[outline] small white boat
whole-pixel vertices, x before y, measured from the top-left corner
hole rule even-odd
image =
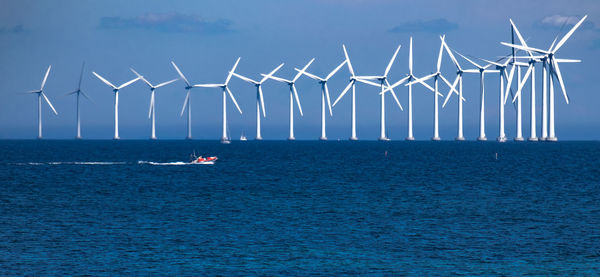
[[[247,141],[247,139],[242,131],[242,134],[240,138],[240,141]]]

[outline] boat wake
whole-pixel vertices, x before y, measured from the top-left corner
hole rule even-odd
[[[125,162],[27,162],[23,163],[12,163],[15,165],[119,165],[128,164]]]

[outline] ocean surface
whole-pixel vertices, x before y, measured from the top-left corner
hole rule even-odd
[[[475,142],[261,141],[233,142],[227,146],[214,141],[45,141],[0,141],[0,275],[210,275],[422,275],[552,275],[596,275],[600,269],[600,142],[517,143]],[[201,156],[216,155],[220,159],[213,165],[187,165],[188,157],[194,151]]]

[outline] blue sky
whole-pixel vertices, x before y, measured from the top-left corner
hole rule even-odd
[[[510,53],[509,49],[498,42],[510,40],[509,18],[513,19],[531,47],[547,48],[560,30],[563,20],[572,21],[588,13],[588,20],[557,53],[558,57],[582,59],[582,63],[561,65],[571,102],[567,106],[557,90],[556,125],[559,139],[600,139],[600,97],[594,84],[596,63],[600,61],[600,6],[594,1],[463,1],[457,4],[453,1],[323,0],[293,1],[59,1],[15,1],[5,0],[0,16],[0,138],[34,138],[37,134],[37,105],[36,96],[18,93],[38,88],[48,65],[53,66],[45,91],[60,114],[55,117],[47,106],[43,106],[44,138],[72,138],[75,134],[75,98],[64,94],[76,88],[81,62],[87,62],[82,88],[94,101],[82,101],[82,133],[85,138],[111,139],[113,124],[113,95],[110,89],[91,74],[93,70],[115,83],[122,83],[135,77],[127,68],[132,67],[156,84],[177,77],[169,62],[174,60],[192,83],[221,83],[238,56],[242,58],[236,72],[256,79],[282,62],[286,64],[277,75],[289,79],[297,68],[312,58],[317,58],[308,71],[324,76],[343,60],[342,43],[347,45],[357,75],[381,75],[398,44],[403,45],[389,76],[394,82],[407,74],[408,40],[412,34],[414,41],[415,76],[423,76],[434,71],[440,34],[446,34],[449,46],[470,55],[491,59]],[[139,82],[122,90],[120,97],[120,132],[123,139],[148,138],[151,123],[147,118],[149,91],[143,83]],[[185,118],[178,117],[185,95],[182,81],[157,90],[157,134],[159,138],[179,139],[185,137]],[[219,139],[221,124],[221,93],[216,89],[193,90],[193,136],[199,139]],[[288,91],[286,85],[268,81],[264,86],[267,117],[263,122],[263,138],[282,139],[287,138],[288,120]],[[300,139],[317,139],[320,133],[320,86],[305,76],[297,84],[305,117],[296,114],[296,137]],[[244,112],[241,116],[229,102],[228,118],[232,137],[236,138],[244,131],[248,137],[254,137],[255,124],[254,87],[234,78],[230,87]],[[379,100],[376,87],[357,85],[358,138],[375,140],[379,134]],[[416,139],[428,139],[432,135],[433,95],[417,85],[414,90],[414,113],[415,135]],[[468,75],[464,78],[465,108],[465,135],[469,140],[477,138],[479,89],[477,76]],[[350,134],[350,97],[344,97],[328,117],[328,137],[346,139]],[[498,136],[498,76],[486,75],[486,121],[488,138]],[[407,113],[399,110],[390,96],[386,102],[388,137],[398,140],[406,136]],[[457,107],[455,97],[440,113],[440,132],[443,140],[456,137]],[[328,83],[334,99],[348,82],[348,72],[345,68]],[[515,109],[506,105],[507,136],[515,136]],[[523,105],[523,136],[529,135],[529,94],[525,95]],[[443,74],[453,80],[456,71],[446,55],[443,61]],[[397,90],[401,103],[406,107],[408,93],[402,88]],[[541,87],[541,70],[537,69],[537,88]],[[542,107],[538,99],[537,119]],[[444,95],[448,89],[441,84]],[[541,100],[541,88],[536,98]]]

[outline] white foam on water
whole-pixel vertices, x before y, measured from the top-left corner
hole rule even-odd
[[[29,162],[25,163],[11,163],[14,165],[117,165],[128,164],[125,162]]]

